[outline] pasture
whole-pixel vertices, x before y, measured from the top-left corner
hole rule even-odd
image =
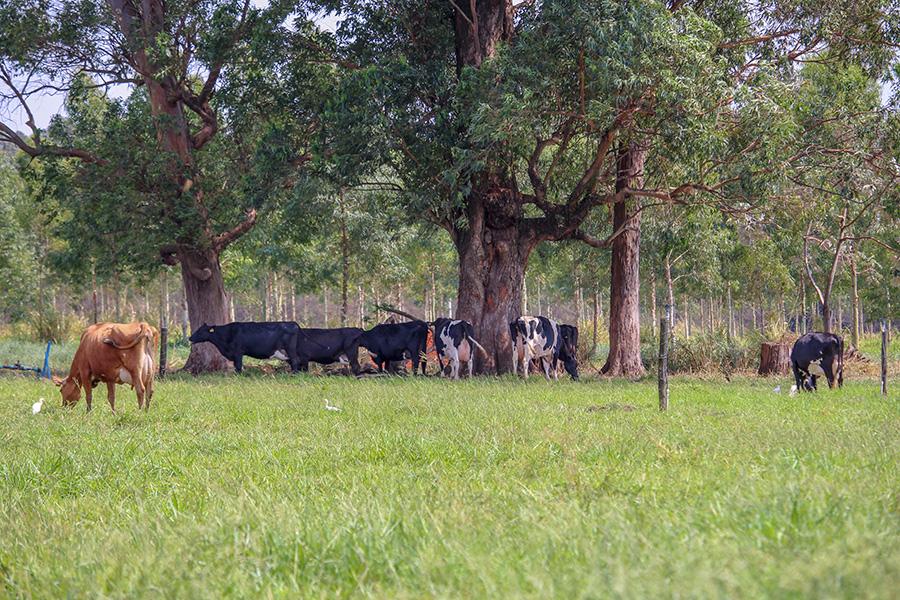
[[[138,412],[132,391],[119,387],[119,415],[98,401],[92,413],[61,408],[56,388],[26,377],[0,377],[0,595],[11,597],[554,597],[893,597],[900,582],[900,412],[896,391],[885,401],[873,380],[850,379],[843,389],[789,398],[789,378],[674,378],[670,413],[657,413],[655,381],[593,380],[581,383],[487,378],[461,382],[402,378],[353,379],[256,373],[241,376],[171,377],[159,383],[150,413]],[[42,413],[31,415],[31,404],[39,395],[49,399]],[[326,399],[342,411],[324,410]]]

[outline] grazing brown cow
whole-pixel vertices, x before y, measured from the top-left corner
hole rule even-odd
[[[93,388],[100,382],[106,382],[110,407],[115,413],[115,384],[129,384],[136,391],[139,407],[148,409],[153,390],[154,363],[153,358],[159,333],[155,328],[144,322],[126,324],[100,323],[89,326],[82,335],[80,344],[75,354],[68,377],[61,384],[61,393],[64,406],[71,406],[77,403],[81,396],[81,388],[85,391],[87,410],[91,410]]]

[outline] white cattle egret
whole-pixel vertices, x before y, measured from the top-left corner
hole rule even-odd
[[[32,407],[32,413],[36,415],[37,414],[41,411],[43,403],[44,403],[44,399],[45,398],[41,397],[38,402],[35,402]]]
[[[780,385],[774,388],[773,392],[777,394],[781,392],[781,388]]]
[[[330,405],[329,400],[325,399],[325,410],[340,412],[341,408],[334,406]]]
[[[796,396],[798,392],[798,389],[796,385],[792,385],[789,393],[791,397]]]

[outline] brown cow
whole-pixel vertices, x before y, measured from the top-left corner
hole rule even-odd
[[[130,384],[136,392],[139,407],[148,409],[153,391],[154,364],[153,358],[159,333],[155,328],[144,322],[130,324],[100,323],[89,326],[82,335],[80,344],[75,354],[68,377],[61,384],[61,393],[64,406],[71,406],[77,403],[81,396],[81,388],[85,390],[87,410],[91,410],[93,388],[101,381],[106,383],[110,407],[115,413],[115,384]]]

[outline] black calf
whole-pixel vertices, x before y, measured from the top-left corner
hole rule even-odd
[[[213,344],[225,358],[233,362],[236,373],[241,373],[244,355],[259,359],[268,359],[272,358],[289,361],[292,373],[300,369],[300,361],[296,348],[300,328],[295,322],[237,322],[223,325],[204,325],[197,329],[189,338],[191,343],[209,342]]]
[[[362,333],[358,339],[358,345],[367,349],[381,372],[393,361],[400,361],[411,359],[413,363],[413,374],[415,374],[420,364],[420,358],[426,353],[427,345],[428,325],[422,321],[413,321],[404,323],[388,324],[380,324],[369,330]],[[424,374],[428,361],[422,360],[422,373]]]

